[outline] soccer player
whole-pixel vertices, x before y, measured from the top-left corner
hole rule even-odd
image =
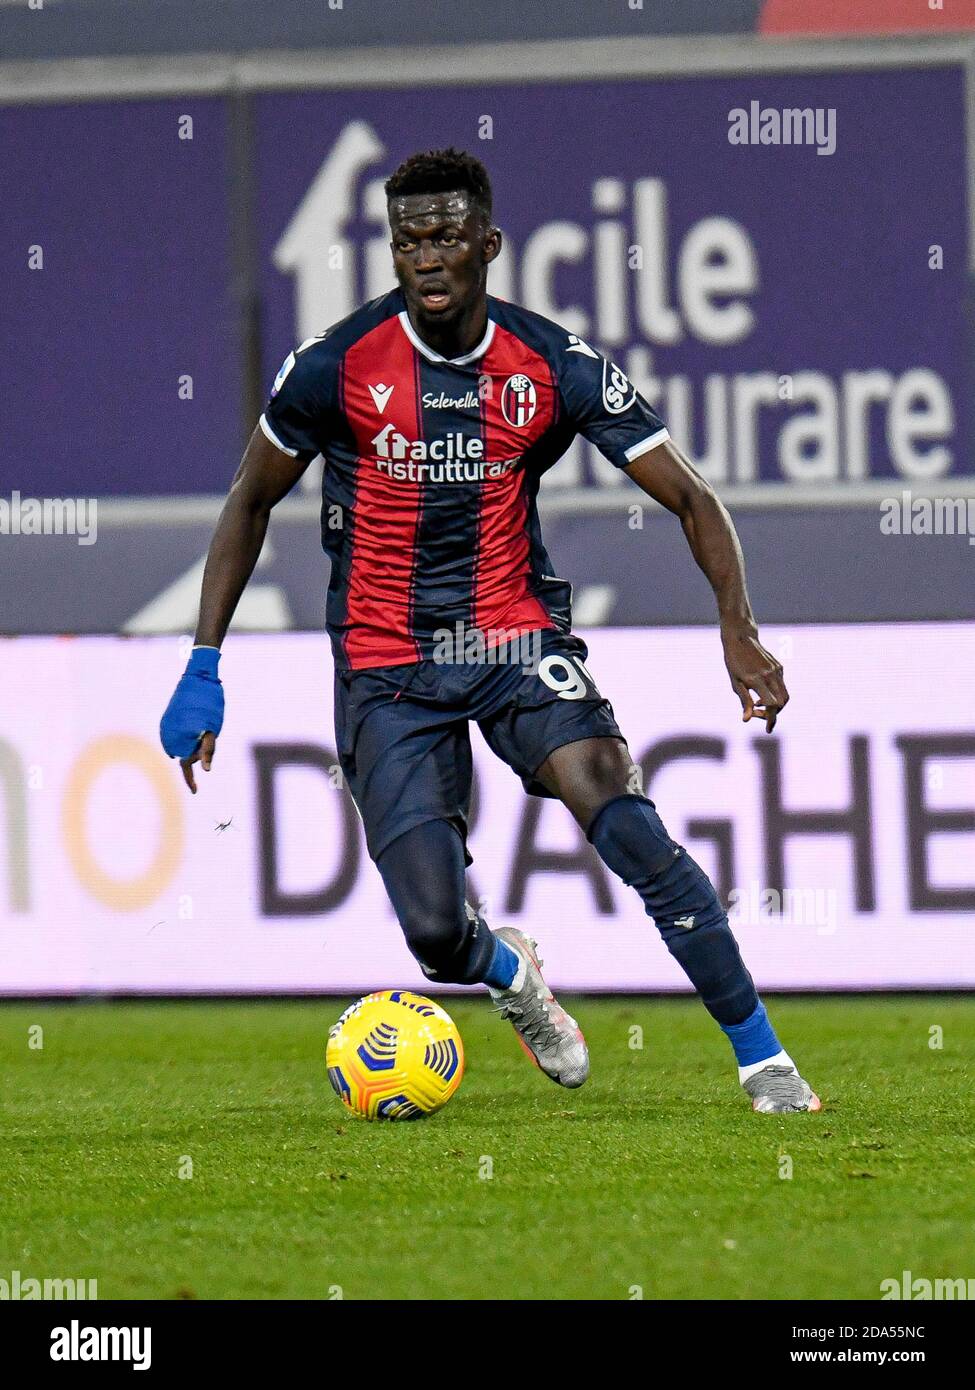
[[[580,433],[680,521],[691,550],[716,594],[725,663],[746,720],[760,719],[770,733],[788,697],[779,664],[758,641],[738,539],[724,506],[670,440],[666,427],[617,366],[555,322],[487,294],[488,269],[501,250],[486,169],[469,154],[449,149],[413,155],[386,182],[396,289],[372,301],[287,356],[236,475],[208,550],[194,650],[161,722],[162,743],[195,793],[194,763],[209,772],[225,712],[218,668],[222,640],[264,542],[270,512],[319,453],[324,457],[323,544],[332,562],[325,617],[334,652],[336,747],[374,859],[411,951],[432,983],[484,984],[540,1068],[561,1086],[579,1087],[590,1072],[584,1035],[546,987],[534,941],[513,927],[492,931],[466,901],[467,819],[472,773],[469,723],[476,722],[491,749],[521,777],[528,793],[562,800],[610,870],[638,893],[665,943],[732,1044],[743,1087],[759,1112],[815,1111],[821,1105],[776,1036],[710,881],[686,851],[670,837],[652,801],[632,789],[633,762],[610,706],[584,664],[587,646],[570,631],[570,585],[555,576],[541,540],[536,500],[540,479]]]

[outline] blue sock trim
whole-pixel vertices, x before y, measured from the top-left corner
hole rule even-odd
[[[484,978],[485,983],[495,988],[504,989],[509,988],[515,977],[519,964],[518,955],[504,942],[495,936],[493,954]]]
[[[782,1048],[769,1020],[764,1004],[760,1001],[750,1016],[740,1023],[731,1025],[720,1025],[730,1040],[739,1066],[747,1066],[776,1055]]]

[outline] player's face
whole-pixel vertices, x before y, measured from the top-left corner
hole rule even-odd
[[[391,247],[396,275],[406,298],[410,316],[418,327],[449,324],[477,304],[485,292],[487,267],[500,248],[500,231],[491,227],[465,191],[401,196],[390,200]]]

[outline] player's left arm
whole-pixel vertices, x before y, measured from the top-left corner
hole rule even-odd
[[[744,720],[764,719],[767,733],[773,730],[778,715],[789,699],[780,662],[762,646],[748,596],[742,550],[731,516],[710,486],[668,439],[634,458],[623,469],[645,493],[678,517],[695,560],[709,581],[717,599],[725,662],[732,685],[741,700]]]
[[[762,718],[769,733],[788,698],[780,663],[759,643],[757,628],[748,598],[741,547],[730,516],[710,486],[675,447],[662,420],[619,368],[575,335],[557,331],[552,337],[557,346],[552,362],[563,404],[576,429],[592,442],[614,466],[628,473],[644,492],[679,517],[694,557],[713,587],[717,599],[725,661],[733,687],[741,700],[744,719]]]

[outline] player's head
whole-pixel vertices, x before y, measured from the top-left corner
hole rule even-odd
[[[486,292],[487,268],[501,250],[501,232],[492,223],[492,197],[489,177],[482,163],[468,153],[449,148],[418,153],[406,160],[385,183],[391,232],[391,246],[396,274],[413,318],[419,324],[448,323],[471,308]]]

